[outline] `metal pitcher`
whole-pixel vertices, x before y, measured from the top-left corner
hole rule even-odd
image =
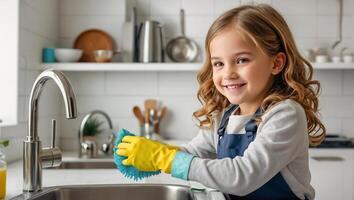
[[[150,62],[164,62],[164,58],[163,37],[163,32],[161,24],[159,22],[155,21],[148,20],[140,24],[138,37],[139,51],[139,62],[149,63]]]

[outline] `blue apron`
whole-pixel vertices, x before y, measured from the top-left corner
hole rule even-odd
[[[226,134],[225,132],[229,119],[230,115],[235,111],[238,106],[233,104],[224,114],[220,123],[218,130],[219,139],[217,149],[217,158],[220,159],[228,157],[229,158],[233,158],[237,156],[243,156],[244,152],[248,147],[249,144],[255,140],[257,129],[257,125],[255,119],[256,116],[260,116],[261,110],[259,109],[256,111],[255,116],[246,123],[245,127],[246,133],[244,134]],[[285,200],[299,199],[291,190],[285,181],[280,172],[278,172],[275,176],[262,186],[256,190],[249,194],[245,196],[241,196],[229,195],[231,200],[255,200],[253,199],[262,200]]]

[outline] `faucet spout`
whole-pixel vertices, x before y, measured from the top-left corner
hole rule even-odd
[[[42,174],[42,168],[46,168],[59,166],[61,162],[61,152],[59,148],[55,147],[55,120],[53,120],[52,145],[50,148],[42,148],[41,141],[39,140],[37,127],[38,121],[38,104],[40,96],[45,84],[48,80],[53,80],[59,88],[63,97],[67,118],[77,118],[77,112],[76,99],[73,90],[69,81],[63,73],[52,70],[46,70],[39,75],[35,81],[32,88],[29,103],[29,129],[27,137],[24,142],[23,155],[23,192],[36,192],[41,190]]]
[[[66,113],[66,118],[77,118],[77,109],[75,96],[69,81],[63,73],[52,70],[46,70],[39,75],[36,80],[32,88],[30,97],[29,106],[29,129],[28,140],[38,140],[38,132],[37,128],[38,114],[38,103],[40,95],[43,89],[46,82],[51,79],[54,81],[59,88],[63,97]]]

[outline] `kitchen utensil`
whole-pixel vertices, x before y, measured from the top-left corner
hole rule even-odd
[[[338,33],[339,37],[337,41],[332,45],[332,49],[336,49],[335,48],[342,40],[342,33],[343,17],[343,0],[337,0],[338,4]]]
[[[94,51],[97,50],[109,50],[113,51],[113,41],[110,35],[107,33],[101,30],[97,29],[89,29],[79,34],[79,35],[75,40],[74,44],[74,48],[83,50],[83,55],[80,60],[80,61],[87,62],[95,62]]]
[[[133,108],[133,112],[135,116],[138,120],[140,125],[143,125],[144,123],[144,117],[142,113],[142,112],[138,106],[134,106]]]
[[[55,51],[55,57],[58,62],[77,62],[81,57],[83,53],[84,52],[80,49],[62,48],[57,48],[53,51]]]
[[[160,134],[160,123],[162,119],[165,115],[167,111],[167,107],[163,106],[159,111],[158,109],[156,116],[157,114],[156,118],[157,122],[155,124],[155,130],[157,134]]]
[[[94,57],[96,62],[110,62],[113,56],[113,51],[111,50],[95,50],[94,53]]]
[[[198,47],[196,43],[192,40],[185,36],[185,14],[183,8],[182,10],[181,8],[180,13],[181,33],[182,35],[169,41],[166,47],[166,52],[169,58],[174,61],[177,62],[190,62],[195,61],[198,55]]]
[[[132,20],[133,30],[133,62],[139,62],[139,52],[138,37],[138,33],[137,16],[137,11],[136,7],[133,7],[132,11],[131,22]]]
[[[165,116],[167,111],[167,107],[165,106],[163,106],[158,112],[158,120],[161,121],[164,116]]]
[[[159,22],[155,21],[151,21],[149,20],[142,23],[141,24],[139,28],[139,34],[138,38],[139,42],[139,62],[149,63],[150,62],[164,62],[164,57],[163,38],[162,27]]]
[[[156,109],[157,105],[157,100],[153,99],[147,99],[146,101],[145,99],[144,106],[145,106],[145,110]]]

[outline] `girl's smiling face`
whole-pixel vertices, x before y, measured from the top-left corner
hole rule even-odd
[[[280,55],[281,66],[275,66],[279,59],[268,56],[260,49],[256,47],[254,43],[245,39],[244,33],[235,28],[227,27],[215,36],[210,43],[210,50],[211,62],[213,70],[213,82],[218,91],[228,99],[230,103],[239,105],[241,110],[241,114],[253,114],[261,104],[272,84],[274,75],[280,72],[285,60],[285,54]]]

